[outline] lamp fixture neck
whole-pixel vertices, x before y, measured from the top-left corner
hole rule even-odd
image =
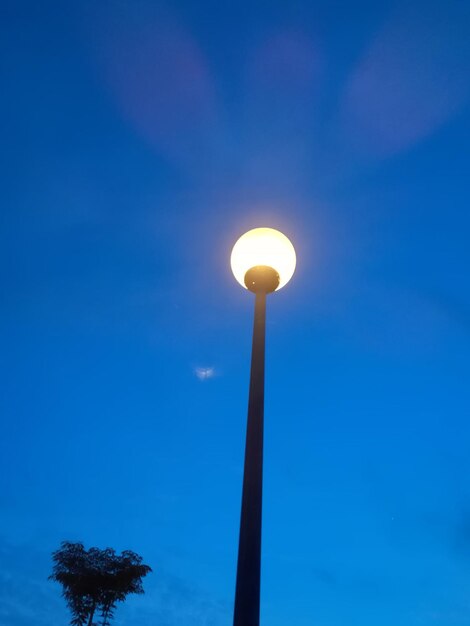
[[[273,292],[279,287],[280,279],[278,272],[273,268],[269,266],[260,265],[250,268],[246,273],[244,279],[245,284],[248,290],[252,291],[254,293],[263,293],[267,294]]]

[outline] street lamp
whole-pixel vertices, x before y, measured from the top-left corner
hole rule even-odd
[[[236,280],[243,286],[255,294],[255,306],[246,440],[244,473],[234,613],[234,626],[259,626],[260,600],[262,493],[263,452],[265,334],[266,295],[282,288],[291,278],[295,270],[296,258],[294,247],[287,237],[278,231],[270,228],[256,228],[245,233],[236,243],[232,251],[231,266]]]

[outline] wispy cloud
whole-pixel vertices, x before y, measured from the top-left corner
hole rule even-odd
[[[18,545],[13,546],[2,540],[0,544],[0,624],[12,626],[25,626],[29,625],[46,626],[51,623],[63,623],[66,616],[65,605],[60,596],[60,590],[54,589],[53,583],[48,582],[47,578],[50,572],[50,556],[31,546]]]
[[[223,602],[215,600],[212,596],[193,585],[173,576],[167,572],[161,572],[148,587],[145,596],[131,598],[121,607],[116,626],[132,623],[146,625],[156,624],[163,626],[172,626],[176,624],[183,624],[187,626],[220,626],[229,622],[231,615],[231,607]]]

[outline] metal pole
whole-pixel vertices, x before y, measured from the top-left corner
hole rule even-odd
[[[256,292],[249,397],[242,502],[236,586],[233,626],[259,626],[260,610],[261,531],[262,519],[263,438],[264,406],[265,335],[266,292]]]

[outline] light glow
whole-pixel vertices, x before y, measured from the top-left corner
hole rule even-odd
[[[291,278],[295,270],[296,262],[296,256],[294,248],[289,239],[279,231],[271,228],[255,228],[242,235],[235,244],[231,256],[231,268],[236,279],[243,287],[247,288],[244,281],[246,272],[252,268],[261,265],[271,267],[279,273],[280,283],[276,290],[282,288]]]

